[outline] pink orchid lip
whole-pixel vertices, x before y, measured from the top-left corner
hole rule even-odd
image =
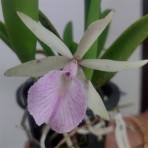
[[[82,83],[77,77],[73,75],[71,71],[52,70],[44,76],[39,79],[29,90],[28,95],[28,109],[30,113],[34,118],[38,126],[44,123],[49,124],[52,129],[58,133],[63,133],[71,131],[73,129],[79,125],[79,124],[83,119],[85,115],[87,106],[87,97],[86,92]],[[69,79],[65,79],[65,77],[67,78]]]

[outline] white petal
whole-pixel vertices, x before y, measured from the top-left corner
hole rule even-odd
[[[7,76],[26,76],[37,77],[42,76],[50,70],[59,69],[63,68],[69,61],[69,59],[62,56],[51,56],[46,58],[30,61],[14,67],[6,71],[5,74]]]
[[[64,56],[71,58],[73,57],[70,51],[66,45],[54,34],[50,31],[45,28],[39,23],[33,20],[33,19],[21,12],[17,12],[18,15],[25,25],[31,30],[33,34],[37,36],[38,40],[39,39],[52,49],[61,54]]]
[[[93,86],[91,82],[87,80],[87,79],[81,67],[79,67],[78,70],[77,76],[83,83],[84,87],[88,93],[88,106],[93,112],[101,117],[106,120],[109,120],[109,116],[107,111],[102,100],[100,96],[96,90]]]
[[[79,64],[85,67],[97,70],[105,71],[110,72],[115,72],[125,70],[136,68],[140,67],[148,63],[148,60],[134,61],[130,62],[126,61],[116,61],[112,60],[100,59],[85,59],[87,60],[82,60]]]
[[[100,96],[90,81],[88,81],[88,106],[94,113],[98,115],[102,118],[106,120],[109,120],[109,116],[107,111],[102,100]]]
[[[87,29],[79,43],[78,48],[75,54],[74,53],[74,57],[76,57],[76,59],[81,59],[91,46],[94,42],[99,36],[110,22],[112,18],[113,14],[113,12],[110,12],[106,17],[100,20],[93,22]]]
[[[88,81],[82,68],[79,66],[78,69],[77,73],[77,77],[84,83],[88,83],[86,82]]]

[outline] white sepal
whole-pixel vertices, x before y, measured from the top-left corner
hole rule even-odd
[[[83,83],[88,83],[88,81],[82,68],[79,66],[78,68],[77,75],[78,79],[80,79]],[[85,86],[86,84],[83,85]]]
[[[93,69],[98,70],[109,72],[114,72],[126,70],[140,67],[148,63],[148,60],[134,61],[130,62],[126,61],[118,61],[103,59],[87,59],[85,60],[81,60],[83,61],[79,62],[79,64],[85,67]]]
[[[92,23],[87,29],[79,43],[78,48],[75,54],[74,53],[74,57],[77,57],[75,58],[80,60],[89,49],[95,41],[103,31],[110,22],[113,16],[113,12],[111,12],[104,18],[99,20]]]
[[[90,81],[88,81],[88,89],[87,87],[88,91],[88,106],[94,113],[98,115],[102,118],[106,120],[109,120],[110,119],[107,111],[102,100],[100,96]]]
[[[54,50],[64,56],[69,57],[67,58],[71,58],[73,57],[70,51],[66,45],[54,34],[50,31],[45,28],[39,23],[34,20],[25,14],[21,12],[17,12],[18,15],[23,22],[32,32],[35,36],[48,46],[53,50]]]
[[[11,68],[6,71],[5,74],[7,76],[25,76],[34,77],[38,77],[42,76],[48,72],[48,71],[56,69],[60,69],[64,67],[69,61],[69,59],[63,56],[50,56],[50,57],[34,60],[27,62]]]
[[[109,120],[109,116],[107,111],[102,100],[100,96],[92,84],[91,81],[87,80],[87,79],[81,67],[79,67],[78,70],[77,76],[83,83],[84,87],[87,92],[88,96],[88,106],[94,113],[94,114],[98,115],[102,118],[106,120]]]

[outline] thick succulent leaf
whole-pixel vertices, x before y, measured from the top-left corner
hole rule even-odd
[[[87,16],[86,20],[86,24],[85,26],[87,27],[92,23],[95,21],[99,20],[101,16],[101,0],[91,0],[89,7]],[[98,53],[98,40],[96,40],[85,55],[84,54],[84,58],[88,59],[91,58],[96,58]],[[92,79],[91,78],[93,74],[93,70],[85,68],[84,69],[85,73],[88,79]]]
[[[63,40],[65,44],[69,47],[73,41],[73,26],[72,22],[71,22],[67,23],[67,25],[65,27],[63,36]]]
[[[17,13],[20,18],[24,23],[32,32],[35,36],[36,35],[39,40],[40,40],[52,49],[66,57],[71,58],[73,57],[70,51],[66,45],[54,34],[50,31],[45,28],[39,23],[35,21],[34,20],[23,13],[19,12],[17,12]]]
[[[9,38],[13,47],[14,51],[18,57],[21,61],[21,62],[25,62],[31,60],[35,58],[36,42],[37,41],[36,39],[23,23],[21,21],[18,17],[16,13],[16,11],[21,11],[25,13],[34,19],[38,20],[38,0],[20,0],[22,1],[14,0],[3,0],[1,1],[2,5],[2,8],[5,22],[7,31],[8,31]]]
[[[148,60],[134,61],[135,62],[131,61],[133,62],[123,61],[116,61],[112,60],[100,59],[85,59],[87,60],[82,60],[79,64],[86,67],[93,69],[98,70],[109,72],[115,72],[125,70],[127,70],[140,67],[148,63]]]
[[[135,50],[138,45],[148,36],[148,15],[146,15],[142,17],[128,28],[124,31],[118,39],[109,47],[101,58],[104,59],[118,60],[120,61],[127,60],[130,56]],[[102,86],[104,84],[116,74],[117,73],[108,73],[99,71],[95,71],[93,76],[92,83],[98,86]]]
[[[14,67],[6,71],[5,74],[7,76],[23,76],[38,77],[42,76],[48,72],[48,71],[56,69],[60,69],[64,67],[69,61],[69,59],[65,57],[61,56],[49,56],[51,57],[40,59],[39,59],[27,62],[20,65]]]
[[[102,100],[100,96],[90,81],[88,81],[88,106],[95,114],[100,116],[102,118],[106,120],[109,120],[109,116],[107,111]]]
[[[5,24],[4,23],[0,21],[0,38],[9,48],[13,50],[13,49],[8,36]]]
[[[113,14],[113,12],[112,12],[108,14],[105,18],[94,22],[88,27],[79,43],[78,48],[75,54],[73,55],[78,59],[82,59],[82,58],[84,55],[92,45],[94,42],[99,36],[109,23],[111,21]]]

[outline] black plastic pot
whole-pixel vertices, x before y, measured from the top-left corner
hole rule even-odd
[[[101,88],[99,92],[103,98],[103,100],[107,109],[110,110],[111,110],[116,107],[119,101],[120,96],[120,92],[118,88],[114,83],[110,82],[109,82]],[[81,135],[77,133],[74,136],[79,144],[80,147],[85,148],[92,148],[90,147],[96,148],[98,147],[103,148],[104,146],[104,137],[102,141],[98,141],[97,137],[91,133],[87,135]],[[36,79],[29,79],[23,84],[19,87],[16,93],[16,96],[17,102],[21,108],[26,109],[27,105],[27,96],[29,88],[34,84],[35,80]],[[28,118],[31,132],[35,139],[39,141],[40,140],[42,128],[45,125],[40,126],[36,125],[36,124],[32,116],[28,113]],[[45,144],[47,148],[54,148],[57,144],[59,141],[63,139],[63,135],[61,134],[57,134],[57,136],[51,140],[50,138],[55,132],[51,130],[50,130],[48,134],[46,139]],[[87,110],[87,114],[91,121],[92,120],[95,118],[95,117],[91,110]],[[85,121],[83,121],[80,125],[80,126],[85,124]],[[67,146],[65,145],[63,145],[64,148]],[[33,148],[38,148],[38,146],[36,147]]]
[[[120,99],[120,91],[118,87],[112,82],[108,82],[108,83],[101,87],[102,95],[103,101],[108,111],[110,111],[114,109],[116,107],[117,107],[118,104]]]

